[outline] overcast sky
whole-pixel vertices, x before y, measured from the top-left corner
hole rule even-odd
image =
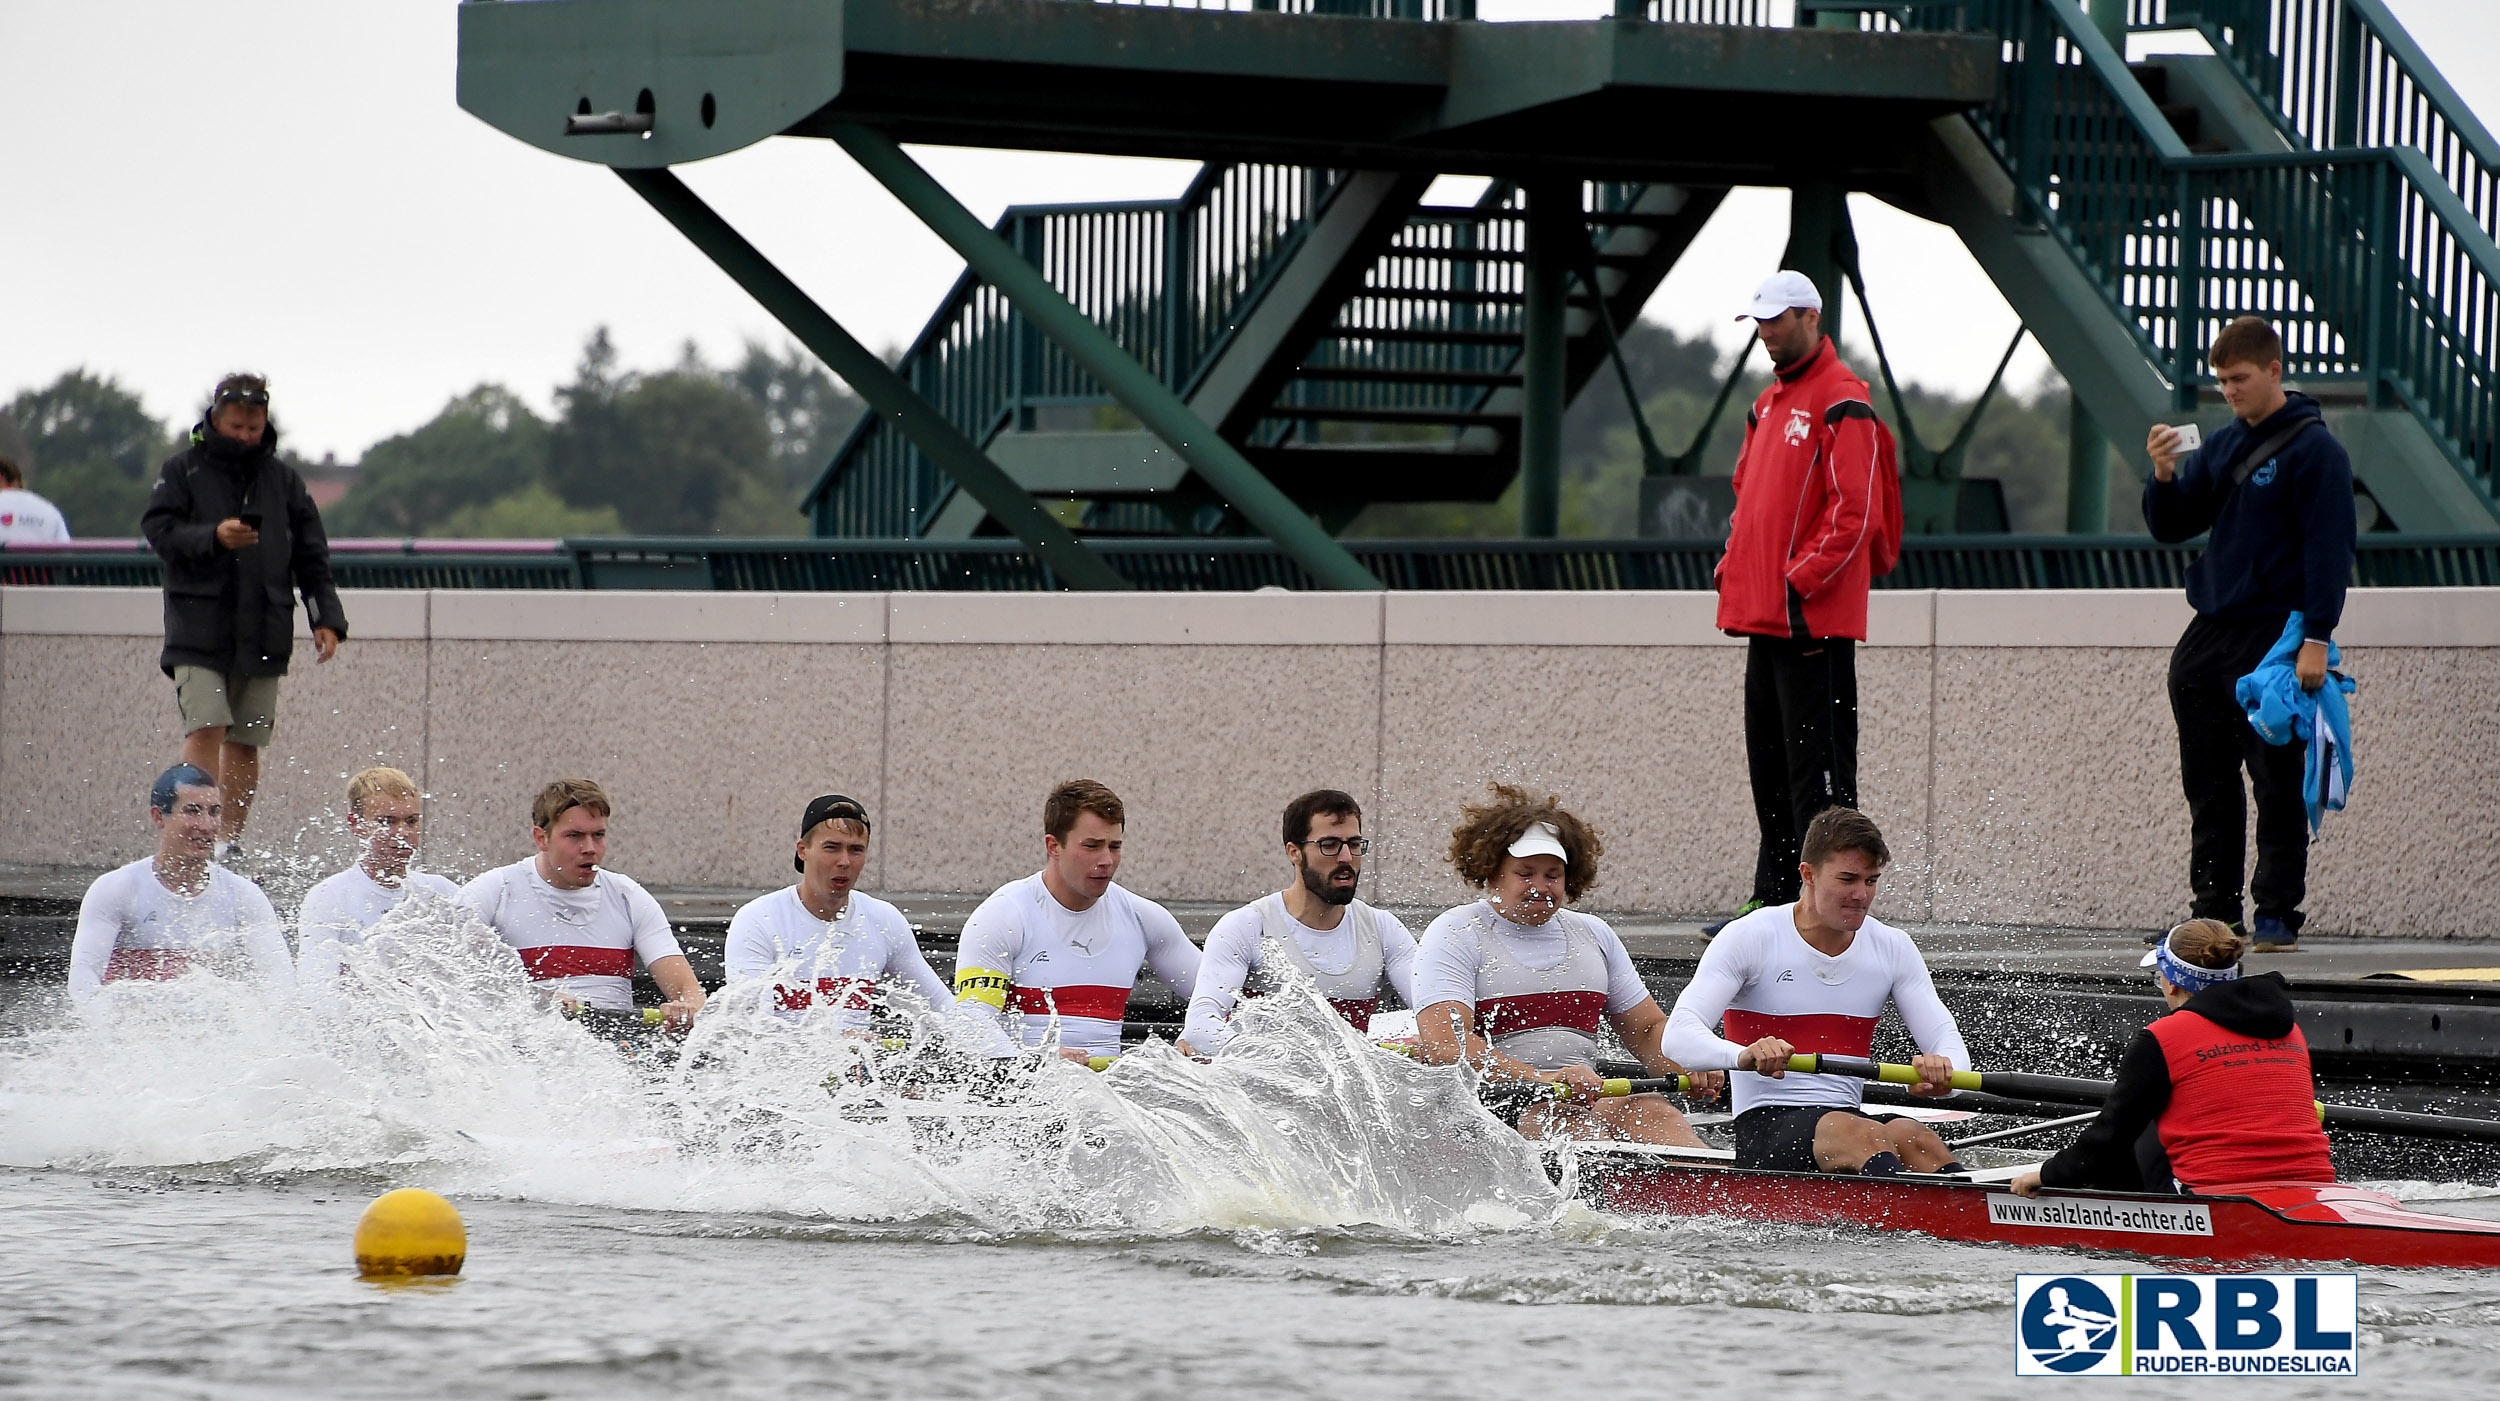
[[[82,365],[134,387],[158,416],[187,421],[220,371],[247,366],[268,372],[295,450],[346,457],[430,418],[449,397],[483,381],[500,381],[543,407],[594,326],[610,325],[628,366],[670,363],[689,337],[719,361],[750,339],[787,342],[769,318],[604,169],[553,156],[494,132],[454,105],[455,7],[451,0],[0,0],[0,131],[9,179],[0,203],[0,398]],[[688,182],[872,347],[909,343],[961,263],[829,142],[776,140],[685,169]],[[1860,198],[1855,211],[1876,314],[1901,368],[1935,387],[1975,392],[2013,329],[2015,319],[1949,233]],[[1015,203],[1172,196],[1195,169],[1183,163],[927,148],[919,158],[984,219]],[[1732,309],[1785,242],[1786,193],[1751,189],[1734,195],[1649,304],[1650,317],[1733,345]],[[2487,124],[2500,125],[2500,0],[2389,0]],[[1611,0],[1482,0],[1486,16],[1576,17],[1611,12]],[[2036,382],[2045,363],[2029,348],[2012,373],[2018,388]]]

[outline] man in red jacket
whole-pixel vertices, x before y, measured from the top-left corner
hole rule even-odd
[[[1856,807],[1857,705],[1854,646],[1865,637],[1872,554],[1881,528],[1879,428],[1865,383],[1845,367],[1819,325],[1823,299],[1804,274],[1783,270],[1762,283],[1747,311],[1773,363],[1776,378],[1753,404],[1733,481],[1736,503],[1726,549],[1717,572],[1719,628],[1748,640],[1745,709],[1747,759],[1761,839],[1751,897],[1735,916],[1798,898],[1800,839],[1811,819],[1827,807]],[[1715,936],[1725,921],[1704,928]]]

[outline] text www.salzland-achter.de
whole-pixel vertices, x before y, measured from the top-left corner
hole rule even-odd
[[[2178,1235],[2211,1236],[2212,1228],[2209,1209],[2201,1205],[2174,1205],[2061,1197],[2025,1198],[2009,1194],[1991,1193],[1987,1199],[1990,1224]]]

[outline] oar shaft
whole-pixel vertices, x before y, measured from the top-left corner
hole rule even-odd
[[[2331,1105],[2323,1107],[2322,1120],[2327,1127],[2454,1141],[2500,1143],[2500,1122],[2488,1120],[2356,1106]]]

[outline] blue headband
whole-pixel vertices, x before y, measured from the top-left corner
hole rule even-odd
[[[2177,957],[2171,950],[2169,938],[2165,937],[2164,941],[2154,949],[2152,958],[2161,975],[2176,987],[2193,994],[2220,984],[2238,980],[2241,976],[2241,967],[2237,964],[2221,969],[2212,969],[2190,964]]]

